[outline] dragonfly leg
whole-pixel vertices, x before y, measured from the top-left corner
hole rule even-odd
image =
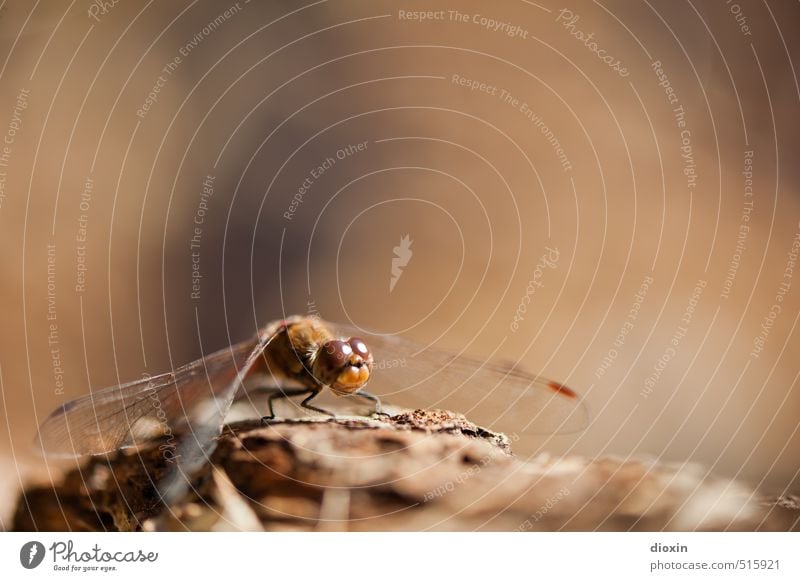
[[[303,407],[335,418],[336,416],[335,414],[329,411],[313,406],[308,403],[318,395],[319,395],[320,391],[314,390],[311,394],[302,401],[300,405]]]
[[[269,394],[267,402],[268,400],[269,415],[261,417],[261,421],[265,423],[274,419],[275,419],[275,414],[273,406],[273,402],[278,399],[283,399],[300,395],[306,395],[314,390],[304,387],[299,388],[284,388]],[[314,392],[313,395],[318,392]]]
[[[375,405],[374,409],[374,413],[378,414],[381,413],[382,409],[381,401],[378,396],[362,390],[353,395],[356,395],[373,402]]]

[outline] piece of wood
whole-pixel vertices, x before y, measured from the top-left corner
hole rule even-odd
[[[741,483],[712,476],[695,465],[670,465],[655,461],[540,457],[526,463],[513,456],[508,437],[476,426],[458,414],[439,410],[417,411],[371,417],[300,418],[276,421],[266,426],[255,420],[225,426],[212,462],[195,478],[195,489],[169,510],[161,504],[154,485],[172,468],[156,441],[137,451],[123,451],[107,456],[91,458],[80,470],[72,470],[53,486],[32,486],[21,494],[15,517],[16,530],[80,531],[107,530],[416,530],[797,530],[800,526],[800,509],[792,497],[769,501]]]

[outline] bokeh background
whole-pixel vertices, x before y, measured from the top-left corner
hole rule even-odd
[[[285,314],[307,312],[480,355],[493,352],[574,387],[586,397],[593,419],[585,432],[519,444],[518,453],[646,456],[705,465],[711,473],[740,478],[771,494],[798,489],[799,414],[800,220],[800,104],[797,2],[668,1],[534,2],[212,2],[208,1],[31,3],[18,0],[0,4],[0,261],[0,393],[3,527],[21,483],[53,473],[30,446],[39,422],[57,405],[95,389],[162,372],[253,334],[258,327]],[[393,251],[406,235],[412,241],[406,266],[391,289]]]

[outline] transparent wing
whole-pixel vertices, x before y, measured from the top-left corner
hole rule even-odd
[[[187,489],[191,487],[192,478],[201,467],[210,461],[210,456],[217,444],[217,437],[220,433],[226,416],[237,393],[258,359],[262,357],[265,349],[275,335],[262,335],[256,342],[239,344],[242,349],[231,353],[236,347],[226,349],[234,364],[219,368],[221,376],[215,378],[222,390],[215,388],[211,397],[202,398],[189,410],[187,435],[182,438],[174,453],[178,462],[159,485],[159,492],[164,503],[170,505],[184,496]]]
[[[358,336],[366,342],[375,360],[372,376],[366,389],[404,407],[443,408],[463,413],[470,419],[484,426],[508,432],[523,432],[541,434],[557,434],[575,432],[584,429],[588,422],[588,410],[578,394],[562,384],[529,373],[512,363],[504,364],[458,355],[446,350],[425,347],[413,341],[396,336],[371,334],[347,325],[330,324],[331,329],[343,337]]]
[[[62,456],[73,456],[108,453],[117,449],[136,445],[157,436],[165,435],[204,420],[199,418],[192,422],[192,415],[202,401],[207,403],[202,411],[211,420],[215,415],[208,405],[218,407],[224,419],[226,400],[228,407],[238,386],[237,378],[240,372],[248,370],[257,357],[261,355],[266,344],[264,339],[254,338],[223,349],[168,373],[105,389],[66,403],[55,410],[41,425],[37,440],[45,455]]]

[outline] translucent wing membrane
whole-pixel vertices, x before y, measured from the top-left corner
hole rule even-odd
[[[181,498],[190,486],[191,478],[209,459],[215,447],[226,416],[234,399],[257,360],[261,357],[273,336],[262,336],[257,341],[241,343],[239,351],[234,347],[217,353],[227,353],[227,358],[223,355],[220,362],[214,361],[213,372],[207,374],[209,390],[208,397],[201,397],[188,411],[188,432],[181,440],[175,453],[178,463],[159,486],[159,491],[164,502],[169,505]],[[208,359],[202,361],[206,370],[210,369]]]
[[[504,431],[543,434],[569,433],[582,430],[589,421],[586,407],[577,394],[564,385],[529,373],[512,364],[500,364],[470,357],[458,356],[449,351],[425,347],[415,342],[395,336],[370,334],[346,325],[330,325],[342,337],[357,336],[365,340],[375,359],[373,371],[367,390],[398,405],[423,408],[442,408],[456,410],[482,425]]]
[[[153,437],[169,434],[180,429],[193,431],[202,422],[219,420],[213,430],[218,430],[241,380],[240,375],[247,370],[263,351],[268,340],[254,338],[223,349],[168,373],[109,388],[69,402],[56,409],[41,426],[37,440],[45,454],[56,456],[72,456],[107,453],[120,448],[138,445]],[[203,433],[202,438],[207,439],[208,435]]]
[[[267,328],[261,336],[223,349],[169,373],[106,389],[67,403],[53,412],[40,427],[38,442],[46,455],[74,456],[105,453],[143,443],[151,438],[180,432],[183,438],[175,445],[182,472],[188,474],[209,455],[232,402],[243,382],[274,336],[276,324]],[[364,339],[374,356],[374,366],[367,389],[391,402],[408,407],[443,408],[459,411],[483,425],[508,432],[567,433],[582,429],[588,422],[587,409],[575,392],[560,384],[528,373],[512,364],[505,365],[475,358],[458,356],[449,351],[424,347],[415,342],[395,336],[369,334],[349,326],[328,324],[329,329],[343,338],[356,336]]]
[[[253,373],[255,365],[284,322],[277,321],[261,331],[259,336],[213,353],[169,373],[106,389],[67,403],[55,410],[39,428],[38,443],[46,455],[71,456],[108,453],[118,449],[142,444],[155,437],[177,435],[169,446],[176,463],[157,487],[163,501],[169,504],[184,495],[198,469],[207,462],[231,405],[249,375],[265,386],[278,378],[265,378]],[[474,358],[458,356],[449,351],[424,347],[412,341],[393,336],[369,334],[348,326],[327,323],[329,330],[343,338],[362,337],[375,358],[368,389],[394,403],[408,407],[443,408],[460,411],[479,424],[507,432],[554,433],[574,432],[585,427],[588,417],[586,407],[572,390],[560,384],[528,373],[511,364],[505,365]],[[305,322],[302,318],[291,318],[292,324]]]

